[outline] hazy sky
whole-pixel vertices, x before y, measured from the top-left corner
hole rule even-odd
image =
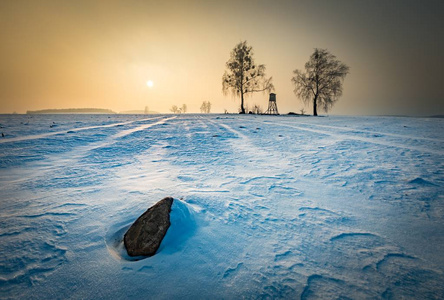
[[[239,101],[229,96],[223,96],[221,81],[230,52],[239,41],[246,40],[253,46],[256,62],[267,65],[267,75],[273,76],[279,112],[299,111],[305,105],[294,95],[291,80],[293,70],[303,68],[314,48],[327,48],[352,69],[345,80],[343,96],[332,109],[331,114],[408,114],[419,115],[444,114],[444,1],[392,1],[355,0],[351,1],[166,1],[133,1],[0,0],[0,113],[7,113],[52,108],[80,108],[84,107],[107,108],[115,111],[142,110],[147,106],[154,111],[167,112],[171,106],[186,103],[190,112],[198,112],[202,102],[209,100],[213,105],[212,112],[237,112]],[[258,93],[247,101],[250,105],[258,104],[267,109],[268,95]],[[150,89],[145,83],[150,79],[155,84]],[[312,112],[311,106],[305,106],[306,111]]]

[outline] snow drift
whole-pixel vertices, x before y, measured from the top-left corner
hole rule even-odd
[[[5,136],[0,141],[0,298],[145,298],[254,298],[444,298],[444,260],[442,253],[444,242],[444,154],[444,120],[423,118],[353,117],[300,118],[287,116],[185,115],[176,116],[86,115],[64,116],[58,115],[0,116],[0,127]],[[156,255],[145,259],[130,259],[122,250],[120,241],[125,231],[147,207],[168,194],[181,200],[173,204],[170,228]]]

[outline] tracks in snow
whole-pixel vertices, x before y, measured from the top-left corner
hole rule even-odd
[[[2,143],[6,143],[22,141],[32,140],[45,138],[56,135],[60,135],[65,134],[68,132],[72,133],[87,130],[116,127],[131,124],[137,122],[149,121],[150,120],[158,119],[161,117],[156,117],[154,118],[148,118],[135,120],[131,121],[115,123],[111,124],[94,126],[90,126],[78,128],[74,128],[61,131],[45,133],[36,135],[32,135],[12,138],[0,139],[0,144]]]
[[[281,122],[279,123],[274,123],[273,125],[292,128],[304,131],[316,133],[318,134],[331,136],[341,140],[353,140],[355,141],[380,145],[391,147],[418,151],[424,153],[443,155],[443,151],[410,145],[405,145],[402,143],[398,143],[382,140],[381,138],[385,135],[406,140],[416,140],[429,141],[439,143],[444,143],[444,141],[439,139],[417,137],[394,134],[378,133],[378,132],[363,130],[356,130],[348,128],[315,124],[304,123],[287,123]],[[333,129],[354,133],[354,135],[348,134],[335,133],[327,130],[316,129],[295,125],[296,124]],[[376,135],[373,137],[363,137],[358,135],[361,133],[370,133]],[[262,121],[261,123],[270,123]]]
[[[354,133],[356,134],[367,133],[375,135],[375,137],[385,136],[396,137],[396,138],[409,139],[428,141],[437,142],[444,142],[444,139],[428,138],[426,137],[414,136],[399,134],[383,132],[374,131],[362,129],[355,129],[347,127],[316,124],[311,123],[297,122],[297,123],[301,125],[312,126],[330,129],[344,131]],[[288,122],[284,122],[288,124],[290,123]]]
[[[267,260],[268,266],[259,268],[247,258],[236,261],[223,274],[223,281],[235,281],[249,273],[257,277],[264,289],[260,297],[281,298],[300,297],[304,299],[311,299],[325,295],[334,298],[346,297],[351,294],[364,298],[383,298],[392,295],[412,298],[417,290],[426,295],[428,290],[436,294],[443,294],[443,288],[438,288],[442,275],[427,262],[410,254],[378,233],[361,231],[356,226],[354,216],[337,210],[324,208],[321,204],[313,204],[297,188],[303,184],[316,188],[323,187],[322,183],[326,184],[325,194],[330,189],[322,177],[318,175],[308,178],[293,172],[294,161],[300,159],[297,147],[278,149],[286,142],[267,145],[268,141],[273,141],[279,132],[276,128],[283,127],[294,128],[300,131],[331,136],[337,141],[346,141],[351,140],[356,142],[390,147],[395,154],[398,148],[418,152],[420,157],[430,154],[442,155],[441,151],[409,143],[417,138],[412,136],[393,134],[379,134],[375,131],[363,131],[338,127],[339,132],[344,131],[348,133],[335,133],[327,129],[338,129],[333,126],[313,125],[314,128],[307,128],[298,124],[283,124],[278,122],[271,124],[275,129],[271,131],[268,122],[253,120],[238,130],[232,125],[240,122],[209,120],[218,128],[228,132],[233,136],[226,141],[231,145],[233,154],[240,162],[231,181],[222,184],[228,191],[236,191],[236,196],[230,200],[225,208],[224,216],[228,223],[241,223],[243,228],[253,228],[257,241],[272,234],[275,242],[271,250],[265,242],[262,247],[267,248],[269,253],[274,255],[274,263]],[[358,172],[364,175],[369,174],[368,180],[361,180],[367,189],[371,191],[375,188],[367,184],[378,181],[374,177],[378,171],[378,167],[373,160],[361,164],[358,160]],[[335,157],[330,157],[327,166],[324,155],[335,153],[336,145],[324,152],[325,146],[314,145],[312,155],[322,154],[312,166],[321,169],[335,163]],[[270,133],[271,137],[261,136],[264,140],[257,140],[253,133],[255,123]],[[292,217],[286,214],[285,205],[299,206],[300,215]],[[274,166],[279,160],[277,155],[282,152],[286,153],[281,166],[275,170]],[[278,186],[284,182],[277,194],[271,193],[276,187],[268,186],[272,181]],[[441,143],[441,139],[419,138],[418,140],[426,142]],[[372,147],[371,151],[380,152],[383,158],[387,158],[382,147]],[[247,247],[245,256],[256,257],[254,250]],[[357,146],[359,155],[364,155],[368,147]],[[380,140],[387,136],[399,139],[400,143],[389,140]],[[415,283],[412,289],[403,285],[413,279]],[[290,144],[293,130],[285,134]],[[374,138],[362,136],[361,132],[373,134]],[[285,186],[292,197],[281,192]],[[372,164],[375,168],[366,170],[367,164]],[[305,279],[305,285],[298,286],[297,282],[301,282]],[[347,154],[346,146],[342,151]],[[341,193],[345,198],[348,193]],[[274,278],[278,273],[280,279]],[[359,198],[355,203],[359,206]],[[287,234],[281,235],[281,231]]]
[[[76,171],[59,178],[61,183],[72,177],[95,176],[94,168],[100,164],[100,175],[108,176],[119,175],[107,185],[98,184],[88,189],[83,186],[67,191],[57,185],[36,189],[32,187],[30,192],[48,190],[48,199],[34,198],[19,193],[31,203],[27,210],[13,215],[3,224],[25,222],[0,233],[0,239],[13,247],[20,235],[23,247],[30,247],[28,237],[36,236],[34,226],[39,226],[46,231],[36,233],[43,238],[31,246],[35,254],[27,263],[27,268],[15,267],[13,276],[6,278],[8,284],[15,280],[42,280],[68,258],[74,260],[91,249],[96,250],[103,246],[103,223],[110,222],[106,215],[111,211],[118,215],[128,215],[135,207],[146,207],[145,196],[170,192],[183,193],[187,201],[201,207],[200,217],[212,220],[199,229],[194,245],[187,245],[176,258],[201,263],[205,269],[218,270],[210,275],[222,288],[233,287],[240,296],[254,295],[258,298],[293,298],[310,299],[318,297],[343,298],[351,295],[360,298],[413,297],[415,290],[426,296],[428,290],[443,294],[439,284],[442,275],[438,275],[419,258],[396,245],[377,230],[361,230],[356,224],[356,214],[345,212],[338,206],[328,204],[351,194],[359,198],[361,193],[344,193],[334,198],[329,198],[323,203],[305,191],[320,189],[319,194],[347,190],[338,188],[326,181],[324,174],[305,175],[295,168],[300,161],[318,155],[316,159],[303,164],[301,168],[318,169],[332,166],[332,172],[342,172],[336,165],[340,156],[329,157],[341,150],[346,158],[349,154],[347,146],[343,149],[323,145],[322,149],[305,141],[305,148],[301,148],[292,139],[299,135],[299,143],[305,138],[307,130],[316,133],[310,137],[315,140],[322,134],[332,135],[337,141],[349,140],[349,134],[336,134],[328,131],[329,127],[307,128],[301,125],[275,123],[267,125],[263,121],[221,120],[210,118],[180,116],[156,120],[117,132],[102,139],[47,158],[38,171],[41,180],[51,179],[52,171],[70,170],[73,165],[80,164]],[[76,239],[84,243],[67,250],[59,243],[77,218],[82,227],[75,230],[82,235]],[[104,168],[107,153],[128,149],[121,157],[131,157],[129,164],[116,169]],[[139,266],[135,269],[144,274],[131,274],[127,267],[128,276],[147,276],[155,285],[157,266]],[[357,148],[359,155],[344,161],[367,167],[356,158],[368,149]],[[123,199],[107,201],[120,188],[126,188]],[[258,123],[267,134],[256,134],[252,122]],[[163,125],[177,118],[153,133],[142,131],[157,125]],[[378,205],[371,201],[357,204],[359,208]],[[428,182],[412,180],[418,190]],[[375,180],[372,176],[358,179],[366,184]],[[356,141],[366,143],[369,137],[354,136]],[[98,160],[85,161],[93,151]],[[39,252],[54,254],[38,260]],[[385,152],[384,147],[372,147],[372,151]],[[368,215],[383,220],[386,215]],[[89,221],[88,215],[96,216],[99,220]],[[369,169],[367,174],[374,175],[376,169]],[[34,265],[42,265],[44,269],[35,270]],[[145,147],[137,148],[143,143],[152,143]],[[183,264],[174,266],[183,271]],[[281,139],[276,137],[281,133],[286,136]],[[293,126],[294,130],[282,130]]]
[[[36,162],[40,172],[28,172],[17,174],[20,178],[16,178],[9,181],[17,184],[37,177],[48,178],[49,173],[59,170],[64,166],[68,166],[72,168],[78,165],[78,162],[85,158],[86,155],[92,151],[102,148],[111,146],[112,144],[116,143],[121,139],[137,132],[142,131],[155,126],[164,124],[168,121],[177,118],[174,116],[172,117],[162,118],[158,120],[159,118],[150,118],[121,123],[118,123],[101,126],[84,127],[78,130],[93,130],[99,128],[105,128],[119,126],[123,124],[131,124],[137,122],[159,120],[158,121],[140,125],[133,128],[122,130],[113,135],[109,136],[102,141],[94,142],[81,146],[77,146],[73,149],[67,152],[48,157],[42,161]],[[55,134],[45,134],[32,137],[38,139],[44,138]]]
[[[98,126],[91,126],[74,129],[75,131],[96,130],[124,125],[137,124],[132,128],[122,130],[101,140],[80,146],[76,145],[67,152],[49,156],[42,160],[13,170],[13,174],[4,172],[0,173],[2,185],[0,189],[2,196],[0,203],[2,209],[0,213],[1,219],[0,226],[0,270],[0,286],[8,286],[11,290],[15,287],[28,287],[43,281],[71,258],[79,253],[86,252],[102,247],[103,239],[98,232],[100,224],[91,224],[90,215],[107,205],[105,199],[96,199],[90,194],[96,194],[102,189],[107,189],[94,182],[101,180],[94,177],[94,169],[101,169],[85,160],[93,150],[109,147],[127,137],[155,126],[164,125],[167,121],[177,118],[173,117],[139,119],[134,121]],[[44,143],[45,138],[67,132],[63,131],[32,136],[21,137],[2,141],[11,143],[29,140]],[[94,184],[76,187],[72,184],[90,177]],[[63,246],[69,233],[70,242],[76,244],[75,250]],[[111,172],[102,172],[101,176],[105,175],[112,178],[115,174]],[[69,231],[73,226],[77,228],[77,234]],[[16,249],[26,249],[26,255],[21,252]],[[120,154],[116,153],[117,159],[121,159]],[[154,135],[148,132],[147,136]]]

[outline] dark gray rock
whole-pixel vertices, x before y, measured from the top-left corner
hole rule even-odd
[[[155,254],[161,243],[170,225],[170,213],[173,202],[173,198],[167,197],[158,202],[153,206],[151,207],[136,220],[124,235],[124,244],[128,254],[131,256],[151,256]]]

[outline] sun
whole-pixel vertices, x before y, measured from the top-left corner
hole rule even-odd
[[[146,83],[149,88],[152,88],[154,84],[152,80],[148,80]]]

